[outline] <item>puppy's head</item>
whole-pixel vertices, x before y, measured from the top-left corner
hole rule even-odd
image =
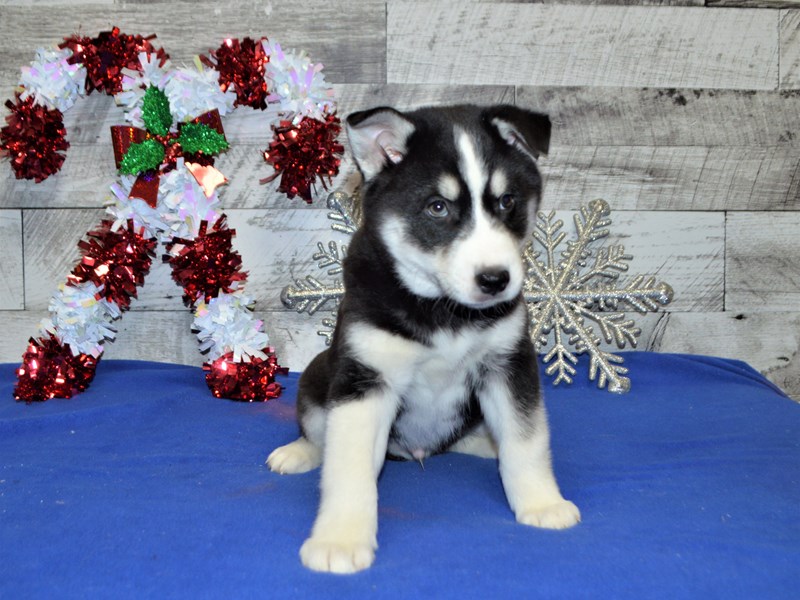
[[[364,227],[381,240],[392,257],[399,278],[412,293],[429,298],[447,298],[473,308],[483,308],[513,299],[520,293],[524,276],[521,249],[532,229],[543,185],[535,160],[549,149],[550,121],[547,116],[509,105],[487,107],[466,106],[422,109],[407,113],[384,107],[351,114],[346,122],[351,148],[364,178]]]

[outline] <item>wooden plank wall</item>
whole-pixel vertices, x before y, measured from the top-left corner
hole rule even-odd
[[[117,25],[128,33],[154,33],[176,63],[190,63],[194,55],[217,46],[223,38],[267,35],[288,48],[306,48],[334,83],[342,114],[382,103],[402,108],[457,102],[511,102],[549,112],[554,122],[552,153],[541,162],[547,178],[544,209],[563,211],[564,217],[592,198],[604,197],[613,207],[612,237],[635,255],[632,270],[655,274],[675,287],[675,301],[666,312],[636,318],[644,330],[639,348],[726,356],[746,361],[800,399],[800,2],[793,0],[592,0],[410,2],[403,0],[191,2],[128,1],[0,0],[0,97],[11,97],[21,66],[32,60],[35,49],[77,31],[92,35]],[[100,220],[114,175],[108,127],[123,120],[110,98],[93,95],[67,113],[65,120],[72,146],[61,174],[39,185],[15,179],[6,164],[0,170],[0,325],[4,333],[0,361],[15,363],[46,312],[49,297],[75,263],[77,239]],[[278,300],[281,288],[307,273],[319,274],[311,257],[318,242],[347,239],[329,230],[323,192],[312,207],[285,198],[257,181],[270,173],[259,157],[267,138],[262,114],[241,108],[224,124],[233,148],[217,164],[233,181],[221,194],[250,278],[248,289],[284,364],[299,371],[324,345],[318,319],[286,311]],[[106,357],[202,363],[189,329],[191,317],[163,265],[157,265],[130,313],[119,322],[118,342],[108,345]],[[352,162],[347,158],[336,187],[353,185]]]

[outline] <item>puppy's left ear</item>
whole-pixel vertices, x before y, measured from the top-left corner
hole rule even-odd
[[[551,120],[546,114],[531,111],[510,105],[500,105],[486,109],[485,118],[495,129],[506,143],[522,151],[535,159],[542,154],[546,155],[549,149],[551,132]]]

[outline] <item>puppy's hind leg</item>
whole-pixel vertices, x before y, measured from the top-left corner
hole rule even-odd
[[[298,388],[297,409],[301,436],[296,440],[274,450],[267,459],[266,464],[274,472],[282,474],[297,474],[307,472],[320,466],[322,459],[322,447],[324,443],[326,420],[326,411],[324,405],[329,376],[328,369],[328,352],[326,351],[318,355],[311,363],[301,377]]]
[[[483,458],[490,458],[494,459],[498,458],[498,450],[495,442],[485,425],[481,424],[473,430],[450,446],[446,451],[477,456]]]
[[[322,459],[322,450],[302,436],[289,444],[276,448],[268,457],[266,463],[272,471],[281,474],[297,474],[307,472],[320,466]]]

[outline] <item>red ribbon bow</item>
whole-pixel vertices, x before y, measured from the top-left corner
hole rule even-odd
[[[183,124],[178,124],[178,134],[170,133],[164,136],[158,136],[138,127],[121,125],[111,127],[111,135],[116,167],[120,168],[122,161],[132,144],[141,143],[148,139],[155,139],[165,147],[165,157],[160,170],[143,172],[139,174],[129,194],[129,198],[139,198],[155,209],[157,202],[157,197],[160,179],[160,172],[173,169],[178,158],[184,156],[182,149],[177,141]],[[213,165],[213,158],[204,156],[206,164],[195,162],[185,162],[186,166],[198,182],[207,197],[211,196],[216,188],[228,180]],[[224,136],[224,132],[219,111],[215,109],[195,118],[190,122],[206,125]]]

